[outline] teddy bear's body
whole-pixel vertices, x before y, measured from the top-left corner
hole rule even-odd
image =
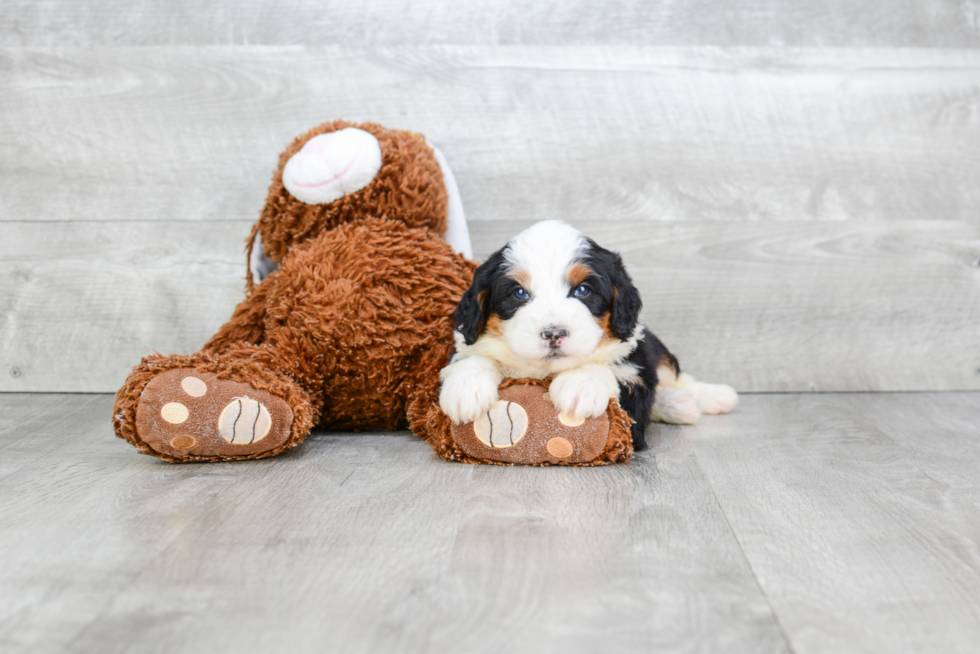
[[[293,247],[280,263],[279,268],[260,284],[253,296],[241,304],[232,319],[204,348],[218,355],[244,354],[288,375],[303,387],[320,416],[319,425],[333,429],[395,429],[407,427],[408,400],[423,395],[428,399],[437,392],[439,370],[448,360],[452,352],[453,310],[470,282],[474,265],[453,252],[446,242],[426,229],[409,227],[397,220],[369,218],[327,230]]]
[[[440,167],[431,148],[416,134],[338,121],[317,128],[300,137],[283,153],[264,208],[249,243],[249,255],[257,239],[278,268],[259,284],[250,273],[247,294],[226,323],[195,356],[149,356],[137,366],[117,395],[114,422],[117,434],[147,453],[171,460],[225,460],[270,456],[302,441],[315,423],[335,429],[405,428],[410,414],[423,414],[438,394],[439,371],[449,359],[453,345],[453,310],[470,282],[476,264],[455,253],[441,236],[446,228],[447,196]],[[382,150],[382,166],[368,185],[327,204],[306,204],[295,199],[286,188],[282,172],[288,161],[316,136],[354,127],[375,136]],[[269,416],[269,432],[253,443],[225,442],[202,425],[218,425],[231,401],[246,420],[249,405],[257,402],[256,425]],[[153,381],[168,369],[180,379]],[[204,401],[183,387],[202,389]],[[221,403],[202,404],[206,399],[220,396]]]

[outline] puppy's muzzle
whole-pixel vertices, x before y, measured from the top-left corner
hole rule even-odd
[[[553,349],[557,349],[560,348],[564,341],[564,339],[568,337],[569,333],[567,329],[559,327],[549,327],[541,332],[541,338],[548,342],[548,346]]]

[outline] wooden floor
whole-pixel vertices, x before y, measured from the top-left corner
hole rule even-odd
[[[980,651],[980,393],[746,395],[733,415],[705,418],[698,427],[653,426],[652,447],[629,464],[597,469],[509,468],[445,463],[410,433],[317,434],[301,447],[275,459],[243,463],[171,465],[141,455],[111,434],[109,395],[3,394],[0,406],[0,652],[535,652],[967,652]]]

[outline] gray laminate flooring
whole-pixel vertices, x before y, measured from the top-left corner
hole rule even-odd
[[[746,395],[733,415],[704,418],[697,427],[653,426],[650,449],[628,464],[596,469],[476,467],[439,460],[410,433],[316,434],[300,447],[275,459],[243,463],[171,465],[142,455],[112,435],[109,423],[112,399],[109,395],[0,394],[0,650],[6,652],[726,652],[980,652],[980,393]]]

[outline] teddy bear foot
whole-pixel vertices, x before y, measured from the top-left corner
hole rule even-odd
[[[500,399],[473,423],[455,424],[446,419],[448,435],[436,435],[434,445],[443,457],[478,463],[541,465],[601,465],[631,459],[633,451],[629,417],[615,401],[609,402],[606,412],[597,418],[577,419],[556,410],[548,393],[549,382],[542,380],[511,380],[505,380],[498,390]],[[447,437],[454,442],[463,456],[455,456],[441,439]]]
[[[136,429],[142,441],[157,453],[178,460],[213,460],[247,458],[279,448],[289,439],[294,414],[286,401],[268,392],[254,388],[248,384],[219,378],[215,374],[190,368],[175,368],[157,375],[147,384],[141,395],[136,411]]]

